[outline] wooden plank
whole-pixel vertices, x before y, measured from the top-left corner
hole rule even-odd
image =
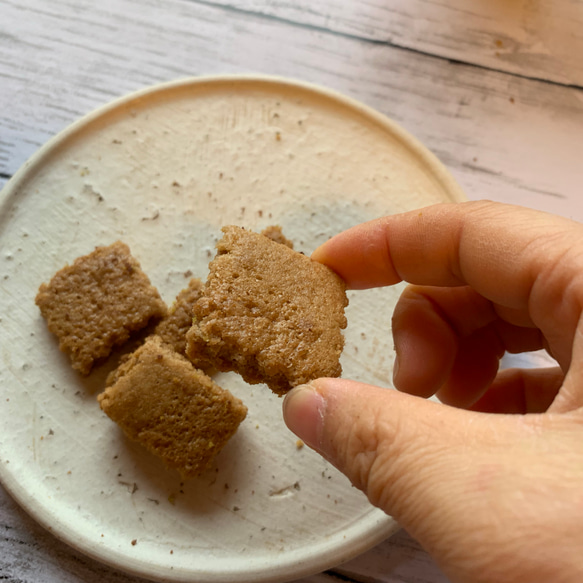
[[[339,0],[322,0],[315,2],[306,0],[207,0],[212,3],[325,29],[334,30],[338,33],[473,64],[488,68],[583,87],[583,0],[541,0],[535,3],[529,0],[484,2],[480,0],[370,0],[364,2],[346,2]]]
[[[459,180],[470,198],[487,198],[531,206],[583,219],[583,202],[578,203],[582,179],[579,153],[583,150],[583,91],[453,63],[408,51],[370,43],[216,7],[176,0],[161,3],[154,0],[105,0],[97,4],[67,0],[46,3],[41,0],[30,0],[24,5],[15,0],[4,0],[0,32],[0,172],[12,174],[41,144],[80,115],[113,98],[140,87],[183,76],[223,72],[255,72],[293,77],[329,86],[358,99],[383,112],[409,130],[437,154]]]
[[[334,569],[332,573],[356,581],[377,581],[381,583],[422,583],[426,582],[437,583],[450,583],[448,579],[429,556],[423,551],[422,547],[403,530],[401,530],[388,540],[360,556],[356,559]]]

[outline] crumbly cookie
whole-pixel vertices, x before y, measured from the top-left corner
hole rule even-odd
[[[168,310],[156,289],[142,270],[139,263],[131,254],[127,245],[118,241],[109,246],[98,247],[91,253],[76,260],[56,273],[49,283],[41,285],[35,301],[47,322],[49,330],[58,337],[60,349],[69,355],[73,368],[87,376],[96,362],[107,357],[115,346],[123,344],[132,333],[145,327],[152,318],[164,317]]]
[[[187,356],[199,358],[203,355],[220,371],[237,371],[249,383],[265,383],[277,394],[284,394],[292,387],[322,376],[337,376],[341,374],[340,356],[344,343],[342,329],[346,327],[344,309],[348,302],[343,281],[327,267],[264,236],[235,226],[223,227],[224,236],[217,245],[218,254],[209,266],[209,275],[201,297],[194,306],[196,321],[187,335]]]
[[[203,372],[194,368],[188,360],[174,351],[156,335],[149,337],[142,346],[129,357],[108,380],[111,384],[98,398],[102,410],[119,425],[129,438],[139,443],[152,453],[160,457],[167,467],[178,470],[183,477],[192,477],[202,472],[230,439],[246,416],[248,410],[241,401],[215,383]]]
[[[178,295],[174,303],[170,308],[168,315],[156,326],[154,333],[159,336],[177,352],[184,355],[186,348],[186,334],[192,325],[193,319],[193,306],[201,295],[203,284],[201,280],[193,277],[189,282],[188,287],[182,290]],[[193,363],[197,366],[196,362]]]

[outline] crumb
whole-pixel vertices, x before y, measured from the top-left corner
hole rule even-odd
[[[296,449],[300,450],[301,449],[303,448],[305,444],[304,443],[301,439],[298,439],[296,442]]]
[[[136,546],[137,542],[137,539],[135,539],[131,541],[131,545],[134,546]]]

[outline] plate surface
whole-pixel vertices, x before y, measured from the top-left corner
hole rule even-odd
[[[250,411],[246,420],[206,474],[186,483],[131,441],[99,410],[96,397],[112,364],[108,362],[85,380],[73,372],[33,302],[38,287],[64,265],[100,246],[122,239],[169,304],[192,275],[204,278],[223,224],[236,224],[257,230],[276,223],[307,255],[334,233],[372,218],[440,202],[465,200],[458,186],[432,155],[392,122],[362,105],[324,89],[273,78],[220,77],[185,80],[148,89],[112,103],[81,119],[42,148],[4,188],[0,202],[0,283],[2,290],[0,396],[0,481],[37,521],[69,544],[100,561],[152,580],[244,583],[289,580],[332,567],[366,550],[396,530],[396,522],[376,509],[342,475],[306,447],[300,447],[281,419],[281,401],[262,385],[248,386],[233,374],[218,375],[217,381],[244,400]],[[391,314],[401,288],[351,292],[343,363],[344,376],[389,387],[392,370]]]

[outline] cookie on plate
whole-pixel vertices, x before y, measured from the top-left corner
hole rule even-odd
[[[292,249],[294,248],[293,242],[284,235],[282,229],[279,225],[273,225],[265,228],[261,233],[263,235],[271,239],[276,242],[283,244]]]
[[[186,334],[192,325],[193,319],[193,306],[199,298],[201,294],[203,285],[201,280],[193,277],[189,282],[188,286],[179,293],[173,305],[170,307],[168,315],[159,322],[155,329],[155,334],[161,337],[164,342],[168,344],[177,352],[184,355],[186,348]]]
[[[84,375],[88,375],[95,363],[109,356],[113,348],[124,343],[132,333],[144,328],[153,318],[163,317],[167,312],[167,308],[156,289],[142,270],[137,260],[131,255],[129,247],[118,241],[108,246],[98,247],[91,253],[76,260],[56,273],[48,284],[41,284],[35,300],[47,322],[49,330],[58,337],[60,349],[69,355],[73,368]]]
[[[152,335],[108,378],[109,385],[98,398],[101,408],[111,419],[117,423],[128,437],[144,446],[150,452],[160,457],[166,466],[177,470],[184,478],[195,476],[204,470],[230,439],[246,416],[248,410],[243,403],[201,371],[194,368],[186,358],[177,353],[157,336]]]

